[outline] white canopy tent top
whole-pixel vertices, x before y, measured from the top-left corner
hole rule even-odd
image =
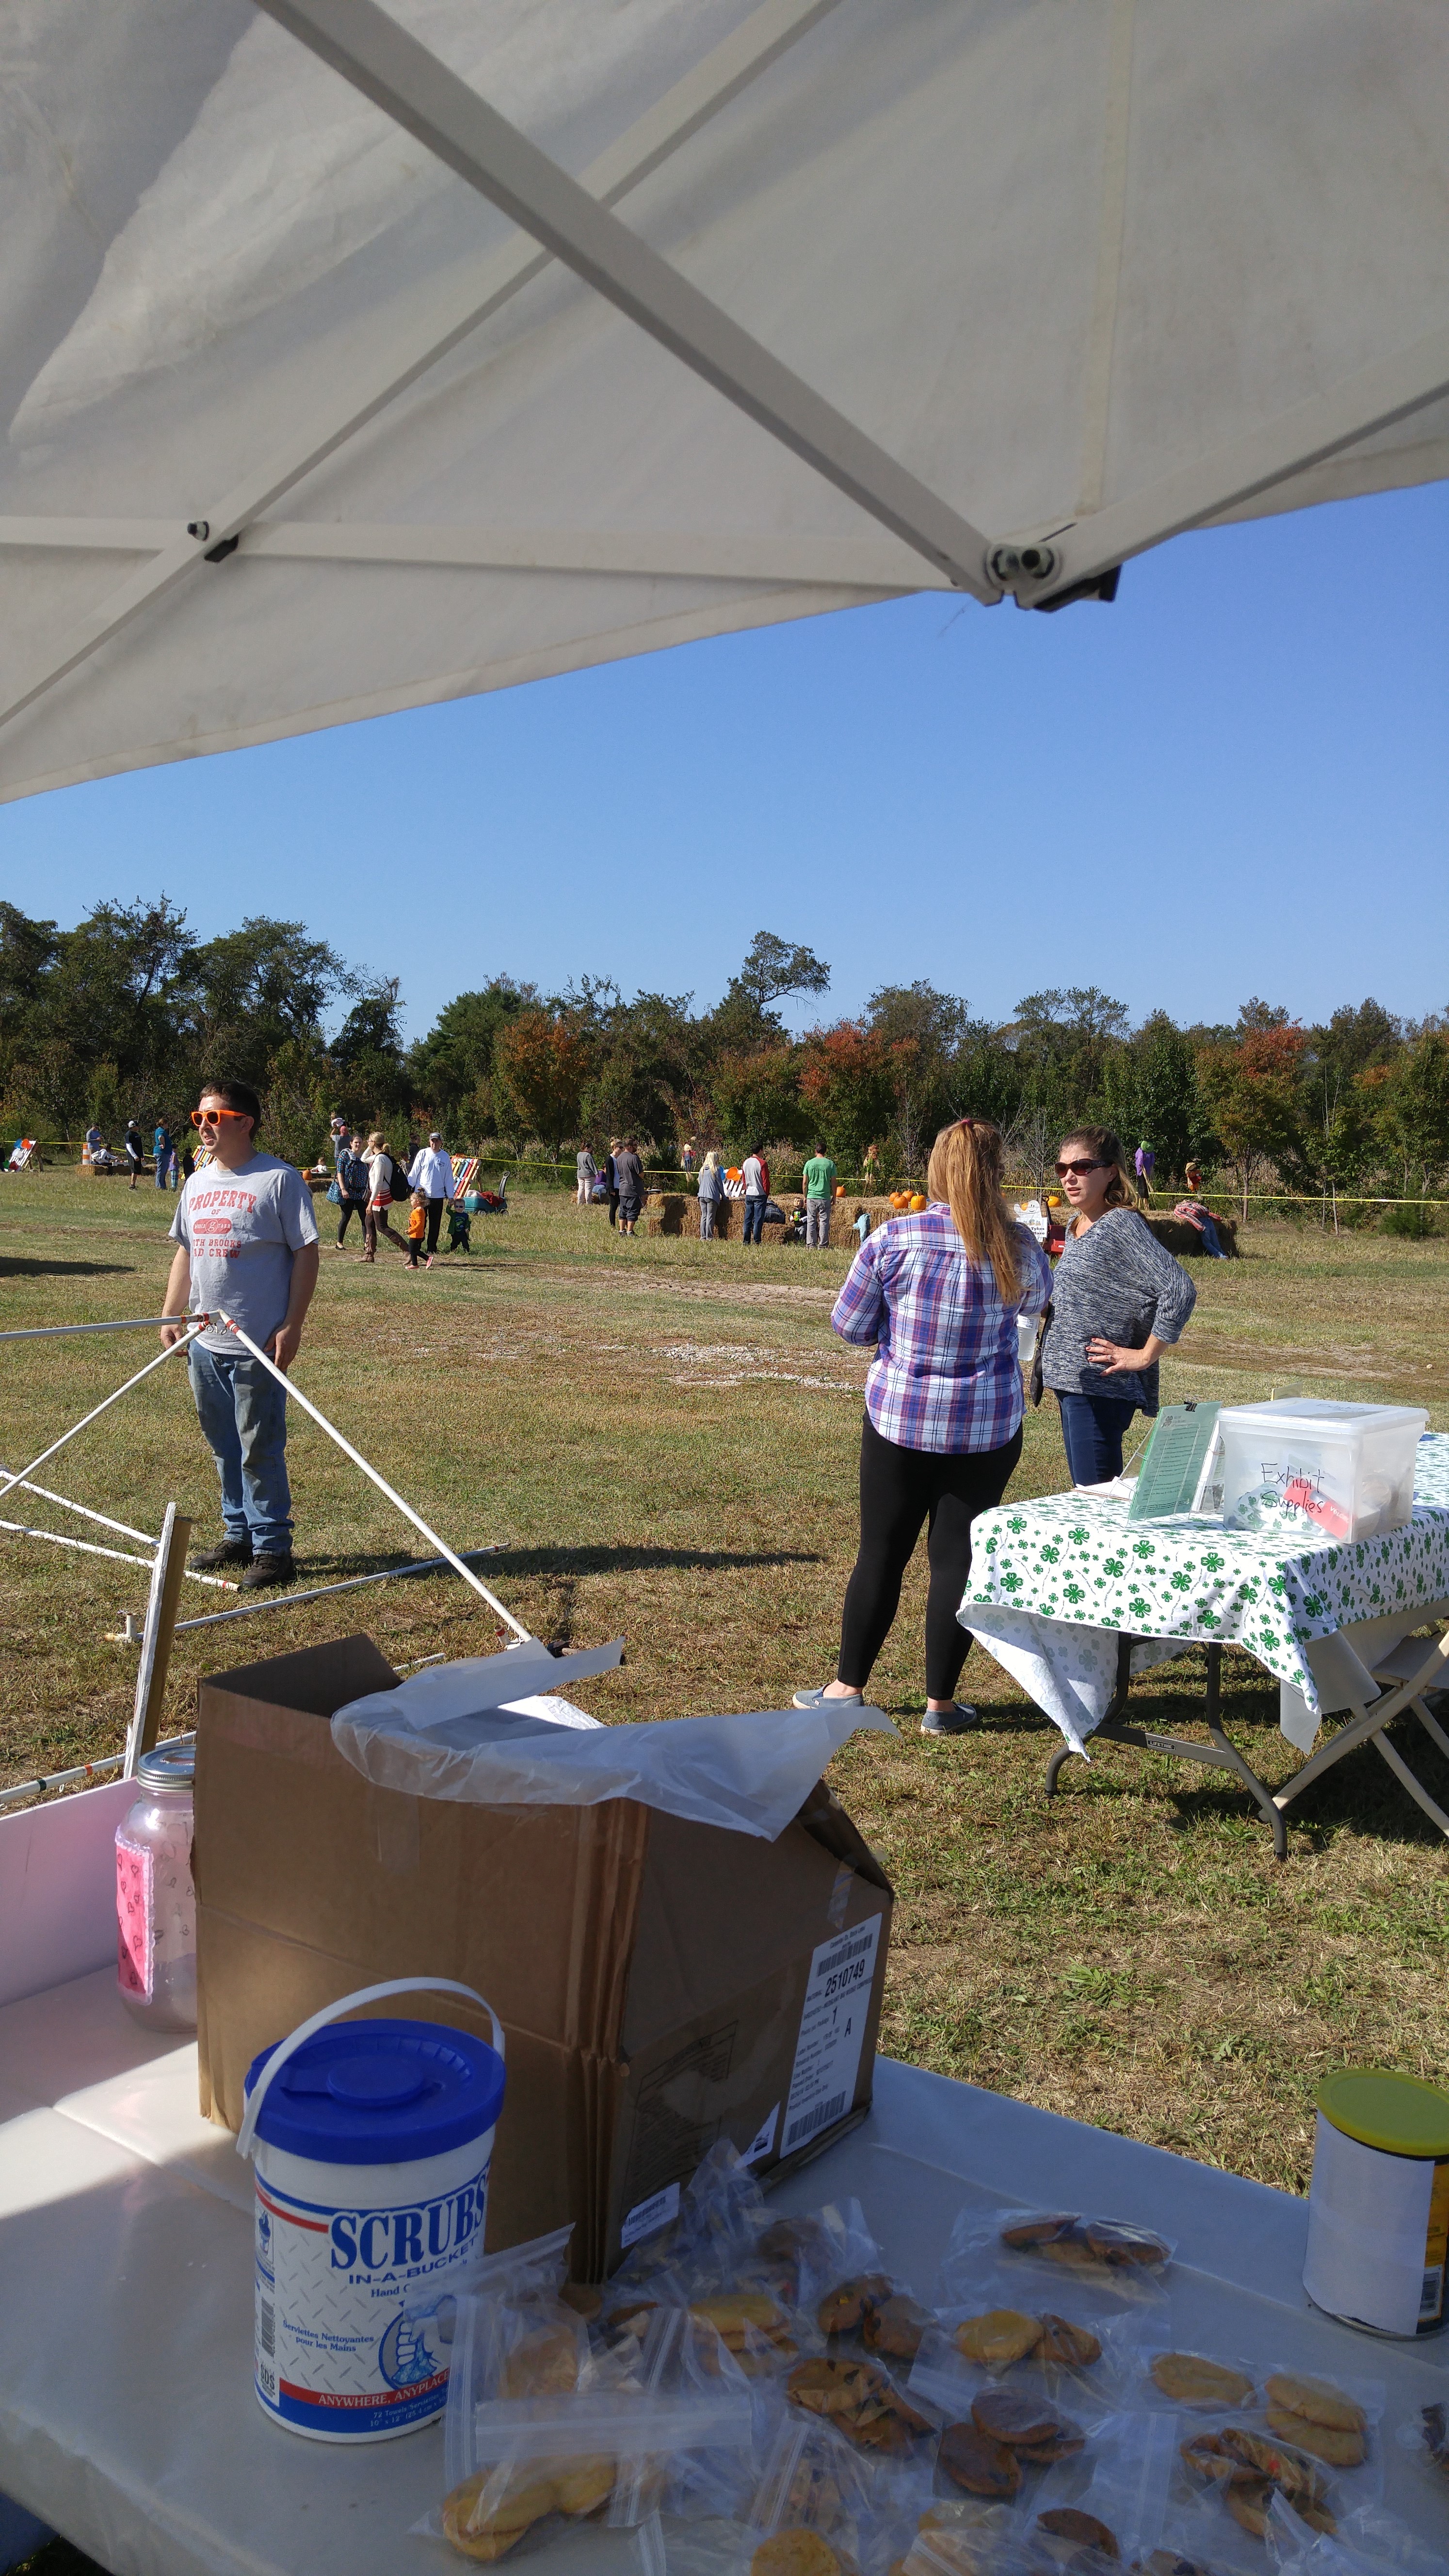
[[[1093,593],[1122,561],[1184,528],[1449,474],[1449,11],[1444,0],[762,0],[394,0],[390,17],[357,0],[13,0],[1,23],[0,796],[263,740],[927,586],[1042,605]]]

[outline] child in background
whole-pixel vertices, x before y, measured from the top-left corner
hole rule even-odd
[[[408,1266],[415,1270],[419,1267],[419,1253],[425,1242],[427,1229],[428,1201],[421,1188],[411,1192],[408,1225]],[[429,1269],[432,1265],[432,1256],[428,1255],[422,1266]]]

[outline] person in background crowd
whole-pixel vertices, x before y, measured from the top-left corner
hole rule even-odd
[[[382,1131],[374,1131],[367,1140],[366,1154],[369,1176],[368,1199],[364,1224],[365,1260],[374,1261],[378,1231],[384,1233],[406,1258],[408,1249],[407,1240],[394,1231],[387,1212],[393,1201],[407,1196],[406,1177],[392,1155]]]
[[[823,1147],[817,1143],[802,1172],[806,1204],[806,1242],[808,1247],[829,1248],[830,1220],[836,1180],[836,1164],[826,1154]]]
[[[1197,1199],[1185,1199],[1177,1203],[1173,1210],[1174,1217],[1193,1226],[1200,1235],[1204,1249],[1209,1257],[1224,1260],[1229,1258],[1221,1243],[1211,1211]]]
[[[85,1154],[94,1164],[105,1150],[103,1134],[99,1126],[93,1123],[85,1130]]]
[[[1016,1316],[1043,1310],[1052,1291],[1047,1259],[1002,1199],[1002,1137],[990,1123],[965,1118],[938,1134],[927,1171],[928,1209],[884,1222],[862,1243],[831,1315],[833,1329],[851,1345],[874,1345],[861,1438],[859,1552],[844,1598],[837,1678],[820,1688],[795,1693],[796,1707],[860,1701],[898,1608],[902,1578],[925,1524],[930,1572],[925,1630],[927,1703],[921,1731],[931,1735],[958,1734],[976,1721],[976,1711],[955,1701],[956,1685],[972,1640],[956,1619],[969,1571],[973,1518],[999,1503],[1021,1452],[1023,1403]]]
[[[408,1267],[416,1271],[419,1266],[419,1254],[425,1250],[429,1219],[429,1199],[424,1190],[419,1186],[413,1190],[410,1198],[408,1224]],[[425,1266],[431,1269],[433,1256],[430,1251],[427,1255]]]
[[[1063,1138],[1055,1168],[1072,1214],[1053,1282],[1053,1313],[1039,1354],[1042,1382],[1057,1394],[1067,1461],[1074,1486],[1098,1485],[1122,1475],[1124,1435],[1135,1411],[1159,1412],[1159,1354],[1177,1341],[1195,1305],[1196,1289],[1190,1277],[1156,1239],[1141,1214],[1129,1205],[1129,1184],[1121,1145],[1112,1131],[1094,1125]]]
[[[681,1168],[686,1177],[694,1171],[696,1160],[696,1148],[693,1138],[685,1141],[681,1149]]]
[[[129,1186],[133,1192],[144,1167],[144,1142],[141,1130],[134,1116],[128,1120],[124,1138],[124,1148],[130,1175]]]
[[[724,1175],[717,1152],[712,1149],[706,1154],[700,1172],[697,1187],[700,1240],[707,1241],[714,1240],[716,1211],[724,1196]]]
[[[618,1223],[621,1234],[632,1236],[642,1208],[643,1188],[643,1168],[635,1140],[631,1135],[614,1157],[615,1176],[618,1193]]]
[[[163,1304],[162,1347],[182,1337],[186,1312],[229,1314],[285,1375],[296,1353],[320,1266],[311,1194],[298,1171],[255,1145],[261,1104],[245,1083],[205,1083],[194,1118],[214,1160],[185,1184],[170,1231],[177,1244]],[[276,1380],[224,1325],[214,1320],[190,1345],[187,1362],[198,1419],[218,1468],[225,1535],[222,1544],[192,1556],[198,1569],[240,1566],[242,1589],[290,1581],[294,1573],[292,1507],[286,1463],[286,1396]]]
[[[769,1196],[770,1178],[763,1145],[756,1145],[745,1159],[742,1170],[745,1191],[743,1241],[747,1245],[751,1243],[762,1244],[764,1212]]]
[[[1143,1138],[1135,1150],[1134,1163],[1139,1199],[1150,1205],[1152,1181],[1155,1168],[1155,1151]]]
[[[196,1168],[196,1158],[190,1143],[184,1143],[180,1159],[181,1178],[183,1182],[192,1176]]]
[[[606,1187],[609,1223],[611,1228],[616,1228],[620,1197],[620,1191],[617,1172],[617,1158],[621,1149],[621,1139],[611,1138],[603,1169],[603,1176]]]
[[[175,1150],[169,1129],[164,1122],[158,1120],[153,1135],[154,1179],[156,1188],[161,1191],[167,1188],[175,1160]]]
[[[363,1157],[363,1138],[356,1133],[336,1144],[339,1215],[335,1247],[342,1250],[349,1222],[356,1215],[366,1243],[368,1201],[370,1193],[370,1175],[368,1163]]]
[[[407,1180],[410,1191],[422,1190],[427,1206],[427,1250],[429,1266],[437,1250],[443,1214],[447,1201],[454,1193],[454,1178],[452,1162],[439,1131],[430,1131],[427,1147],[419,1150],[407,1174]]]
[[[352,1147],[352,1132],[339,1111],[333,1111],[329,1124],[329,1132],[334,1162],[334,1170],[340,1175],[341,1159]]]
[[[589,1147],[585,1146],[576,1154],[576,1204],[582,1208],[591,1204],[594,1183],[598,1176],[597,1165]]]

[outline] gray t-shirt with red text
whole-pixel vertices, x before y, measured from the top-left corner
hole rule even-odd
[[[225,1310],[263,1347],[286,1317],[294,1254],[319,1240],[310,1193],[297,1168],[267,1154],[258,1154],[234,1173],[215,1163],[192,1174],[180,1194],[170,1235],[187,1249],[190,1260],[189,1312]],[[223,1327],[215,1324],[201,1334],[203,1348],[239,1355],[243,1346]]]

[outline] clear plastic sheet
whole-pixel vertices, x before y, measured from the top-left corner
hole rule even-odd
[[[521,1696],[538,1687],[533,1663],[513,1676],[498,1670],[515,1662],[513,1652],[428,1669],[391,1690],[368,1694],[336,1711],[331,1721],[332,1741],[353,1767],[378,1787],[448,1801],[494,1805],[592,1805],[624,1796],[673,1815],[774,1840],[789,1824],[839,1748],[860,1728],[895,1733],[891,1721],[878,1710],[840,1703],[812,1709],[743,1713],[583,1728],[510,1712],[498,1695]],[[552,1663],[554,1676],[567,1676],[575,1659]]]

